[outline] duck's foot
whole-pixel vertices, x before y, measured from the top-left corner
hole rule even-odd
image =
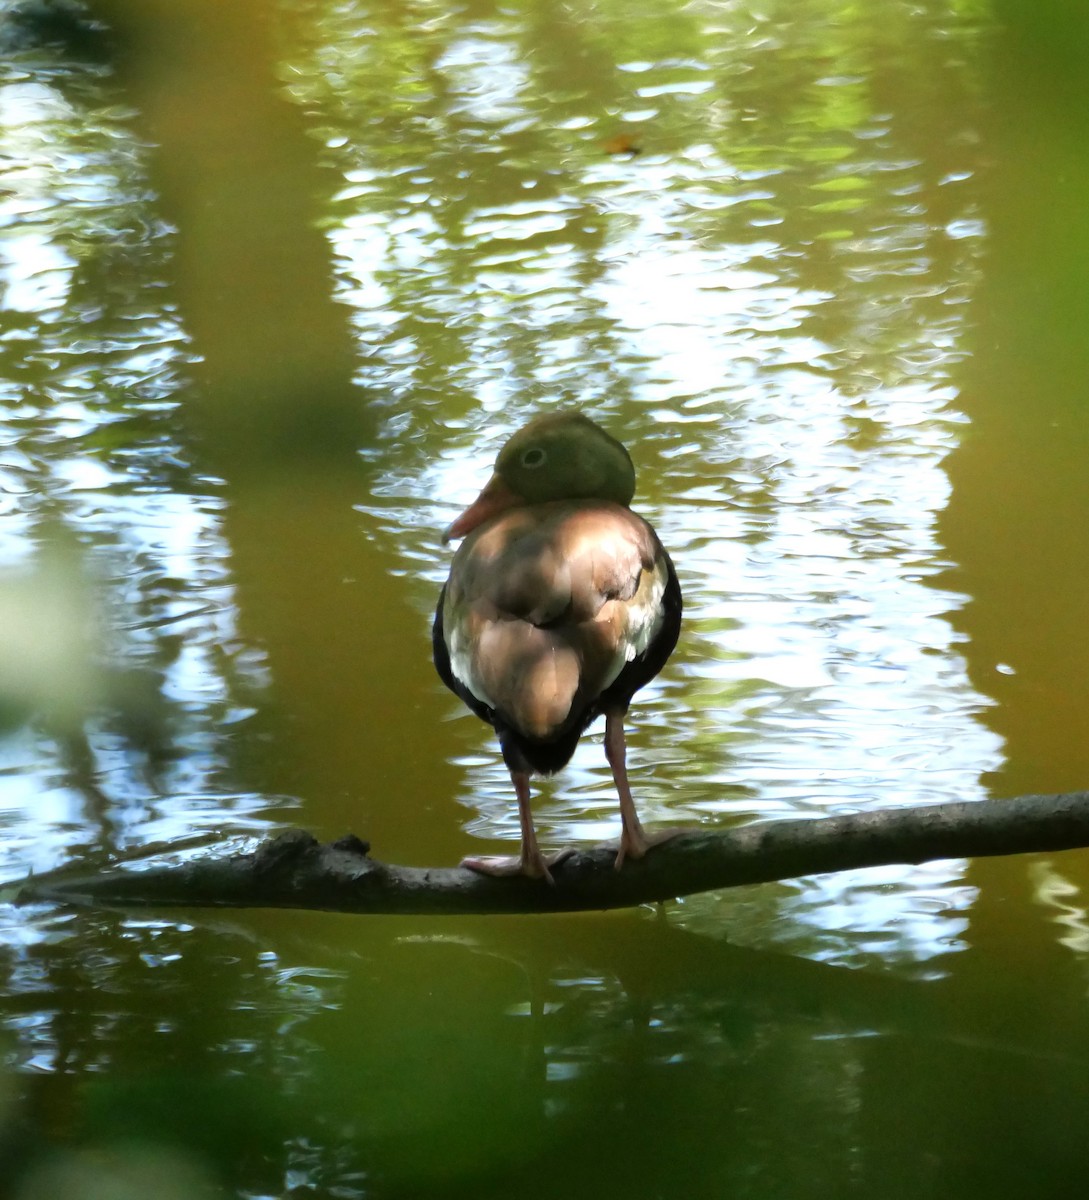
[[[498,877],[525,876],[532,878],[542,878],[554,884],[549,868],[573,856],[576,852],[574,848],[568,848],[548,855],[540,854],[526,856],[473,856],[462,859],[459,865],[480,873]]]
[[[669,840],[686,830],[679,828],[666,829],[648,833],[640,827],[635,831],[626,829],[619,840],[603,843],[607,847],[617,847],[617,854],[614,864],[615,870],[620,870],[627,859],[635,860],[642,859],[650,849]]]

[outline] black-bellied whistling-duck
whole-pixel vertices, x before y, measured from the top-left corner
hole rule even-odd
[[[510,438],[498,455],[493,476],[474,503],[445,530],[444,541],[463,537],[439,601],[433,628],[434,659],[441,679],[479,716],[495,727],[517,796],[522,832],[521,856],[515,858],[469,857],[461,864],[489,874],[521,874],[552,879],[548,868],[572,851],[546,857],[538,849],[530,805],[529,775],[555,773],[569,761],[584,730],[598,715],[606,716],[605,749],[619,796],[622,830],[616,864],[643,856],[651,842],[639,822],[627,780],[623,720],[633,694],[660,671],[677,643],[683,601],[673,564],[652,527],[629,509],[635,486],[634,468],[625,447],[580,413],[563,412],[537,418]]]

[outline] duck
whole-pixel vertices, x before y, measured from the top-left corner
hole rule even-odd
[[[636,472],[626,447],[581,412],[562,410],[537,417],[513,434],[499,451],[492,475],[478,496],[443,532],[443,544],[461,539],[439,598],[433,624],[433,655],[439,678],[472,712],[494,727],[517,801],[522,838],[519,856],[467,856],[460,865],[485,874],[554,880],[550,869],[575,852],[570,848],[546,856],[538,845],[531,806],[530,777],[554,775],[569,762],[584,731],[599,715],[605,718],[604,748],[620,804],[621,832],[614,866],[643,858],[651,846],[668,835],[649,836],[639,820],[627,776],[624,720],[634,694],[660,672],[676,646],[682,621],[682,593],[672,561],[652,525],[631,510]]]

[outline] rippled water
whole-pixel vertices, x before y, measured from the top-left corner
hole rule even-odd
[[[0,293],[0,873],[7,880],[89,856],[217,830],[227,840],[297,823],[326,836],[354,828],[386,859],[437,864],[518,839],[510,782],[491,733],[442,690],[429,665],[429,618],[450,559],[438,533],[483,484],[498,446],[530,416],[556,404],[582,407],[629,445],[639,473],[637,503],[674,555],[687,606],[679,651],[630,711],[632,785],[648,823],[714,826],[989,797],[994,778],[1023,767],[1038,790],[1069,785],[1053,753],[1010,754],[1028,728],[1055,722],[1055,747],[1071,744],[1076,722],[1051,695],[1003,724],[1000,680],[1036,679],[1030,662],[980,626],[1013,627],[975,549],[1003,544],[997,499],[967,486],[988,419],[974,357],[1001,248],[986,181],[1004,147],[987,142],[989,24],[969,5],[722,4],[468,7],[303,1],[281,5],[275,26],[211,25],[225,59],[157,59],[165,90],[107,50],[56,44],[0,13]],[[1076,876],[1040,859],[1023,898],[1020,867],[996,877],[958,861],[850,872],[686,899],[651,921],[371,926],[281,915],[211,922],[7,912],[0,927],[2,1060],[76,1107],[93,1133],[95,1112],[249,1111],[267,1170],[230,1175],[234,1195],[326,1184],[346,1196],[451,1184],[488,1196],[522,1155],[546,1182],[551,1156],[597,1161],[581,1125],[602,1112],[631,1144],[672,1111],[676,1145],[696,1139],[685,1195],[839,1195],[855,1161],[886,1162],[888,1147],[859,1114],[896,1111],[899,1077],[925,1063],[941,1079],[1010,1078],[964,1050],[980,1027],[1007,1053],[984,980],[1033,975],[1043,941],[1084,957],[1086,923]],[[543,841],[586,845],[617,834],[617,805],[597,729],[534,803]],[[333,416],[364,431],[325,470],[307,473],[305,450],[275,459],[277,420],[288,445]],[[677,1157],[610,1177],[641,1196],[676,1194]],[[827,1176],[742,1148],[786,1141],[802,1127]],[[873,982],[887,970],[903,983],[973,982],[961,1008]],[[1026,523],[1058,529],[1078,522],[1025,488]],[[737,1150],[707,1125],[725,1098]],[[1032,1013],[1036,994],[1004,993],[1007,1011]],[[823,964],[870,968],[852,987]],[[287,1106],[264,1124],[264,1086]],[[208,1167],[240,1155],[201,1143]],[[466,1107],[461,1080],[494,1113]]]
[[[629,108],[594,120],[581,76],[565,91],[539,93],[532,62],[513,53],[502,21],[466,30],[438,60],[451,97],[439,117],[425,88],[391,119],[421,154],[392,179],[370,161],[378,152],[342,101],[366,87],[375,64],[349,35],[321,56],[321,73],[291,86],[322,109],[334,162],[347,179],[330,233],[361,338],[382,348],[381,381],[414,407],[395,419],[400,437],[426,436],[424,406],[475,396],[465,421],[449,422],[437,461],[428,435],[412,473],[390,489],[419,502],[374,513],[438,585],[446,569],[433,536],[484,480],[498,444],[532,412],[556,402],[584,405],[630,444],[641,473],[640,509],[658,526],[678,565],[687,604],[686,632],[673,666],[634,706],[640,805],[653,821],[709,823],[981,796],[978,779],[1001,749],[976,716],[989,703],[968,684],[945,613],[959,600],[927,582],[944,564],[933,526],[949,490],[940,465],[964,426],[951,377],[963,356],[965,306],[982,242],[970,187],[977,154],[969,138],[942,181],[877,116],[831,131],[816,119],[793,128],[789,165],[767,145],[726,137],[713,93],[730,70],[731,48],[712,42],[701,59],[616,60]],[[922,959],[948,950],[948,933],[925,915],[938,882],[933,870],[838,877],[836,925],[889,952]],[[616,805],[600,746],[588,744],[538,809],[539,828],[551,841],[593,841],[615,833]],[[507,774],[485,733],[467,722],[462,791],[473,834],[517,838]],[[460,347],[438,371],[421,360],[420,339],[397,328],[440,321]],[[639,157],[603,155],[601,135],[632,122],[642,133]],[[785,897],[792,910],[829,909],[828,889]],[[893,938],[882,894],[892,882],[901,896]],[[937,228],[930,213],[944,187],[954,193]],[[832,96],[853,83],[828,77],[813,84]],[[959,872],[954,865],[941,875],[955,907]],[[471,273],[449,270],[468,244]],[[765,100],[763,78],[752,83],[754,108]],[[433,137],[412,137],[417,120]]]
[[[969,685],[946,614],[959,600],[930,582],[944,564],[934,522],[949,493],[941,465],[964,427],[952,378],[964,353],[964,314],[982,243],[972,186],[977,151],[968,136],[940,180],[879,112],[830,126],[824,114],[858,89],[847,75],[813,80],[809,114],[781,114],[788,150],[767,125],[740,140],[720,94],[739,62],[725,39],[654,62],[616,52],[612,94],[598,96],[580,72],[541,91],[541,64],[515,50],[521,17],[423,29],[413,45],[440,51],[432,67],[444,89],[410,85],[387,111],[376,107],[381,38],[368,37],[365,10],[348,3],[313,24],[314,46],[281,67],[291,96],[318,114],[327,164],[344,180],[322,219],[363,362],[358,380],[387,412],[373,500],[361,507],[360,534],[388,538],[420,615],[428,613],[449,560],[435,534],[483,481],[498,444],[530,414],[556,402],[583,406],[630,444],[640,471],[640,510],[656,524],[677,562],[686,598],[686,630],[676,659],[632,709],[639,805],[652,822],[717,824],[976,796],[1001,747],[977,717],[989,702]],[[64,786],[48,745],[15,739],[9,846],[35,843],[37,869],[64,850],[70,825],[107,820],[119,845],[277,809],[280,802],[223,796],[220,734],[261,705],[261,650],[240,638],[218,490],[196,487],[170,430],[189,354],[168,287],[173,232],[156,215],[130,113],[110,100],[108,72],[60,88],[13,64],[0,95],[16,170],[6,189],[6,294],[29,379],[8,378],[8,564],[27,569],[52,499],[89,557],[50,568],[61,591],[81,586],[105,642],[64,653],[57,688],[79,667],[92,717],[74,737],[125,804],[125,816],[99,813],[87,786]],[[783,888],[782,906],[807,928],[832,924],[836,943],[920,959],[948,951],[948,929],[926,915],[937,887],[958,907],[960,870],[955,863]],[[538,803],[538,825],[548,841],[590,843],[615,833],[617,808],[598,739],[588,738],[571,767]],[[469,834],[492,840],[518,837],[509,781],[488,731],[467,717],[457,728],[459,789]],[[100,714],[142,688],[151,704],[136,720],[171,724],[167,760],[142,764],[131,732]],[[759,112],[774,84],[753,68],[729,87],[733,105]],[[756,918],[748,938],[798,941],[787,923]],[[629,127],[640,155],[604,154],[604,136]],[[37,829],[53,795],[64,834]],[[116,679],[100,662],[103,647],[125,664]],[[755,60],[777,48],[754,41]]]

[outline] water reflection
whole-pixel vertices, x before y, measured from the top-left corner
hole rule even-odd
[[[401,1194],[439,1184],[451,1195],[500,1195],[515,1177],[530,1197],[553,1192],[556,1161],[578,1163],[575,1194],[591,1196],[610,1182],[650,1196],[683,1178],[694,1196],[758,1176],[754,1196],[779,1180],[811,1179],[799,1194],[817,1196],[867,1146],[861,1179],[902,1178],[896,1150],[907,1139],[932,1139],[953,1111],[943,1095],[968,1079],[979,1083],[1009,1060],[1033,1054],[1084,1093],[1084,1056],[1070,1050],[1084,1031],[1084,1013],[1070,1013],[1057,1025],[1007,1027],[1006,1015],[1025,1002],[1032,987],[1017,976],[978,982],[993,1002],[982,1011],[973,989],[920,985],[722,945],[637,918],[543,922],[530,943],[512,923],[472,923],[447,936],[426,925],[353,929],[351,949],[329,940],[328,920],[305,917],[270,941],[229,921],[214,924],[215,940],[184,924],[78,917],[50,923],[15,955],[3,1031],[18,1038],[33,1065],[5,1106],[6,1129],[32,1106],[49,1117],[6,1164],[9,1180],[49,1163],[65,1140],[64,1113],[81,1107],[78,1152],[107,1163],[135,1139],[159,1156],[178,1157],[231,1190],[275,1194],[290,1181],[328,1195]],[[784,1129],[794,1130],[791,1155],[759,1153],[757,1146],[779,1143]],[[885,1144],[872,1127],[894,1121],[901,1135]],[[648,1128],[655,1130],[654,1154],[635,1153]]]
[[[258,1165],[280,1155],[289,1128],[298,1128],[292,1100],[264,1095],[256,1081],[274,1069],[291,1075],[310,1054],[295,1028],[335,995],[336,974],[325,969],[286,967],[246,936],[222,926],[213,942],[191,926],[173,922],[82,916],[22,920],[3,929],[8,947],[6,996],[0,1033],[16,1042],[23,1075],[7,1107],[0,1142],[6,1188],[14,1184],[20,1197],[44,1195],[42,1179],[64,1173],[79,1194],[100,1174],[105,1187],[119,1188],[130,1174],[129,1157],[136,1154],[148,1168],[168,1162],[184,1167],[181,1178],[203,1180],[200,1190],[179,1195],[220,1194],[222,1185],[277,1187],[284,1167]],[[71,1129],[71,1112],[80,1111],[78,1129]],[[15,940],[6,936],[19,931],[36,935]],[[27,1135],[21,1142],[12,1137],[22,1127]]]
[[[583,405],[633,449],[644,511],[678,560],[689,613],[679,653],[632,710],[632,777],[647,820],[717,825],[979,796],[1008,739],[1042,748],[1020,759],[1026,789],[1077,740],[1034,735],[1073,705],[1035,702],[1058,689],[1054,649],[1031,666],[1050,591],[1081,596],[1057,567],[1089,526],[1069,519],[1079,442],[1058,433],[1002,510],[1005,459],[969,450],[959,388],[998,200],[981,187],[983,85],[971,5],[630,6],[284,3],[275,40],[264,0],[209,7],[199,36],[184,36],[187,7],[140,0],[131,40],[170,70],[134,72],[26,45],[0,64],[0,150],[13,165],[0,190],[0,612],[3,616],[0,799],[3,876],[205,828],[257,834],[280,820],[371,836],[386,858],[436,863],[517,834],[508,778],[487,732],[448,702],[428,664],[427,621],[448,562],[436,535],[483,481],[498,445],[533,413],[557,403]],[[0,932],[0,1062],[22,1073],[0,1087],[0,1180],[78,1144],[93,1155],[127,1131],[237,1194],[553,1193],[581,1194],[823,1196],[844,1191],[1020,1196],[1085,1172],[1073,1119],[1084,1118],[1084,905],[1068,858],[995,879],[952,863],[840,875],[688,900],[655,918],[436,927],[255,914],[225,922],[9,913]],[[594,737],[536,806],[544,838],[586,843],[615,833],[615,798]],[[1015,1095],[1045,1117],[995,1149],[992,1097]],[[995,389],[1009,361],[999,352],[974,393],[1037,393],[1041,363]],[[1048,543],[1047,572],[1003,559],[995,512],[1029,562]],[[608,155],[604,143],[623,128],[640,138],[640,155]]]
[[[511,60],[505,39],[518,20],[509,13],[454,39],[442,24],[418,31],[413,44],[434,51],[433,73],[405,102],[397,135],[407,191],[372,166],[383,149],[340,98],[373,87],[365,38],[345,36],[340,54],[291,86],[324,109],[334,163],[347,179],[330,235],[353,300],[380,286],[356,319],[361,338],[393,345],[383,374],[414,406],[394,461],[398,493],[417,502],[372,512],[437,585],[433,534],[475,489],[499,443],[531,413],[554,403],[582,404],[631,446],[640,470],[641,504],[677,559],[688,603],[685,641],[664,679],[641,695],[633,711],[640,803],[652,820],[694,823],[740,815],[766,818],[979,795],[980,767],[997,762],[999,743],[976,719],[984,702],[969,685],[945,614],[960,598],[930,584],[944,565],[934,526],[949,491],[941,466],[963,427],[950,378],[962,356],[964,300],[977,269],[981,229],[970,184],[977,162],[971,126],[951,127],[939,177],[909,125],[873,113],[865,91],[879,69],[865,58],[875,29],[837,26],[850,43],[851,72],[819,75],[798,107],[777,114],[789,131],[789,168],[777,138],[738,119],[780,101],[781,63],[734,81],[737,65],[727,43],[709,42],[698,59],[626,60],[621,35],[607,70],[567,91],[538,84],[557,46],[545,42],[523,61]],[[586,745],[538,811],[542,835],[556,842],[591,842],[611,833],[609,781],[598,746]],[[472,834],[508,840],[517,834],[503,767],[467,728],[456,753]],[[903,920],[892,922],[906,960],[946,953],[951,942],[925,932],[934,874],[898,873]],[[628,97],[623,119],[645,121],[650,144],[636,161],[602,154],[603,113],[622,94]],[[891,881],[860,878],[838,890],[835,920],[870,941],[877,898]],[[449,424],[434,455],[436,408],[460,410],[465,396],[477,396],[476,415]],[[720,79],[731,79],[737,113],[716,105]],[[826,912],[827,889],[813,886],[807,902]],[[957,907],[956,870],[945,869],[950,906]],[[755,42],[750,55],[779,53],[779,41]],[[448,343],[431,362],[437,323]],[[353,7],[337,13],[346,34]]]
[[[196,490],[174,418],[179,379],[190,358],[167,288],[166,253],[172,235],[151,205],[144,151],[129,109],[119,103],[109,71],[86,62],[38,71],[41,61],[27,51],[7,56],[0,91],[3,150],[13,164],[0,197],[5,310],[0,341],[5,419],[0,441],[6,504],[0,596],[5,621],[0,698],[8,727],[21,730],[5,743],[3,875],[52,866],[67,852],[173,837],[233,812],[243,821],[266,800],[226,794],[211,814],[206,800],[224,767],[223,730],[252,712],[246,684],[261,685],[259,656],[238,641],[219,501]]]
[[[282,68],[293,98],[318,110],[326,164],[343,178],[324,221],[359,349],[359,379],[388,416],[372,500],[357,505],[365,531],[396,550],[388,568],[420,615],[420,630],[446,566],[434,534],[485,474],[496,445],[542,405],[582,403],[630,445],[640,467],[641,504],[679,562],[689,610],[684,644],[669,672],[642,696],[631,717],[640,803],[651,820],[692,823],[794,815],[977,795],[980,769],[997,761],[998,743],[975,719],[983,702],[967,682],[945,614],[959,599],[928,584],[943,565],[933,523],[948,494],[940,463],[960,436],[951,375],[960,357],[963,304],[980,246],[973,138],[951,127],[939,176],[902,110],[899,125],[871,108],[864,90],[884,52],[872,27],[838,25],[852,69],[818,73],[797,103],[783,108],[781,44],[750,39],[745,72],[729,39],[704,40],[691,22],[668,56],[638,54],[619,29],[607,54],[588,29],[571,29],[565,71],[549,38],[519,51],[544,11],[374,31],[374,16],[351,4],[312,13],[309,46]],[[213,793],[225,783],[217,730],[261,723],[262,695],[283,673],[283,651],[267,655],[235,613],[241,514],[162,470],[173,455],[184,473],[184,439],[140,436],[188,360],[170,308],[129,302],[122,333],[98,329],[91,367],[54,365],[52,405],[16,431],[22,453],[32,428],[69,524],[93,536],[121,636],[112,648],[137,690],[144,729],[122,733],[151,753],[152,771],[132,770],[130,750],[92,734],[87,751],[116,794],[140,800],[142,820],[113,821],[127,839],[165,808],[147,792],[182,796]],[[84,122],[80,187],[47,191],[28,174],[18,190],[36,247],[61,247],[60,230],[113,225],[132,244],[150,249],[141,297],[158,284],[170,235],[149,209],[128,113],[114,105]],[[515,833],[508,780],[485,735],[465,721],[441,733],[474,836],[506,840]],[[612,794],[600,747],[588,743],[539,808],[541,834],[557,842],[591,842],[613,832]],[[8,97],[12,139],[33,128],[58,143],[88,92],[15,79]],[[78,313],[69,285],[53,288],[58,268],[16,239],[7,243],[17,295],[40,312]],[[905,958],[926,956],[923,912],[935,881],[900,873]],[[844,885],[835,922],[869,939],[880,882]],[[638,159],[606,156],[601,137],[618,123],[637,123],[647,144]],[[386,38],[428,62],[413,86],[378,49]],[[211,313],[186,306],[220,372],[238,356],[210,339]],[[827,889],[814,885],[797,904],[828,911]],[[39,339],[72,357],[67,325]],[[84,259],[58,248],[63,275]],[[222,815],[242,814],[225,794]]]

